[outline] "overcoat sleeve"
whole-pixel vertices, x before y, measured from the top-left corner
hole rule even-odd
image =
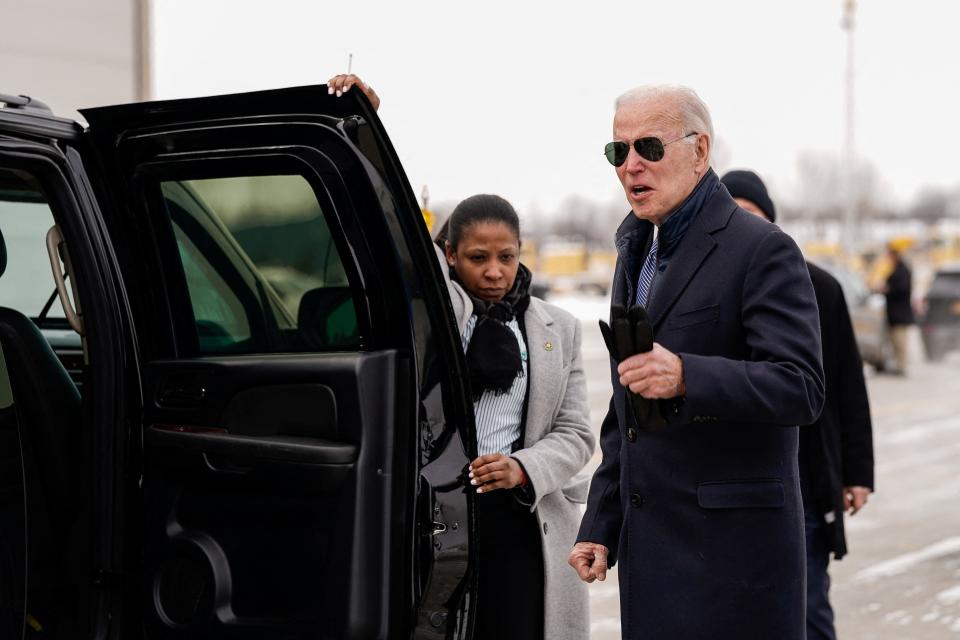
[[[709,416],[711,421],[764,423],[790,426],[810,424],[818,418],[824,403],[824,382],[818,309],[808,270],[798,247],[789,236],[779,230],[773,230],[757,244],[744,277],[740,303],[741,319],[746,346],[744,359],[682,353],[686,397],[680,419],[685,422],[698,415]]]
[[[602,461],[592,479],[585,513],[582,519],[576,542],[591,542],[604,545],[608,550],[608,564],[612,567],[616,563],[620,532],[623,519],[623,514],[620,493],[620,461],[621,439],[618,419],[612,396],[608,411],[601,426],[600,443],[602,454]]]

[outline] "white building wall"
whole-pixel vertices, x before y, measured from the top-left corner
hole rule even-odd
[[[79,118],[76,110],[80,108],[135,101],[149,98],[146,22],[140,18],[147,13],[146,0],[0,0],[0,93],[29,95],[48,104],[57,115]]]

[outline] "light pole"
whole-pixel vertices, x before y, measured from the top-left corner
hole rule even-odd
[[[845,106],[844,119],[845,123],[844,140],[842,153],[844,187],[843,226],[844,245],[848,249],[854,245],[857,228],[855,169],[855,105],[854,36],[856,0],[844,0],[843,18],[840,26],[846,33]]]

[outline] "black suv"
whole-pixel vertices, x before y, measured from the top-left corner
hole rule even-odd
[[[474,423],[461,345],[436,255],[404,172],[375,112],[356,90],[338,99],[316,86],[218,97],[105,107],[82,111],[89,128],[56,117],[29,97],[0,95],[0,262],[6,271],[0,286],[0,637],[93,638],[469,638],[476,512],[462,475],[475,450]]]

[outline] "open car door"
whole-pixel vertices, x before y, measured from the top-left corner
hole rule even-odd
[[[373,110],[357,91],[336,99],[319,86],[218,97],[107,107],[83,111],[90,125],[83,142],[95,189],[105,201],[104,216],[131,306],[143,400],[128,455],[127,550],[143,582],[136,603],[146,638],[466,638],[470,635],[472,502],[463,477],[474,447],[473,420],[459,339],[436,257],[403,170]]]

